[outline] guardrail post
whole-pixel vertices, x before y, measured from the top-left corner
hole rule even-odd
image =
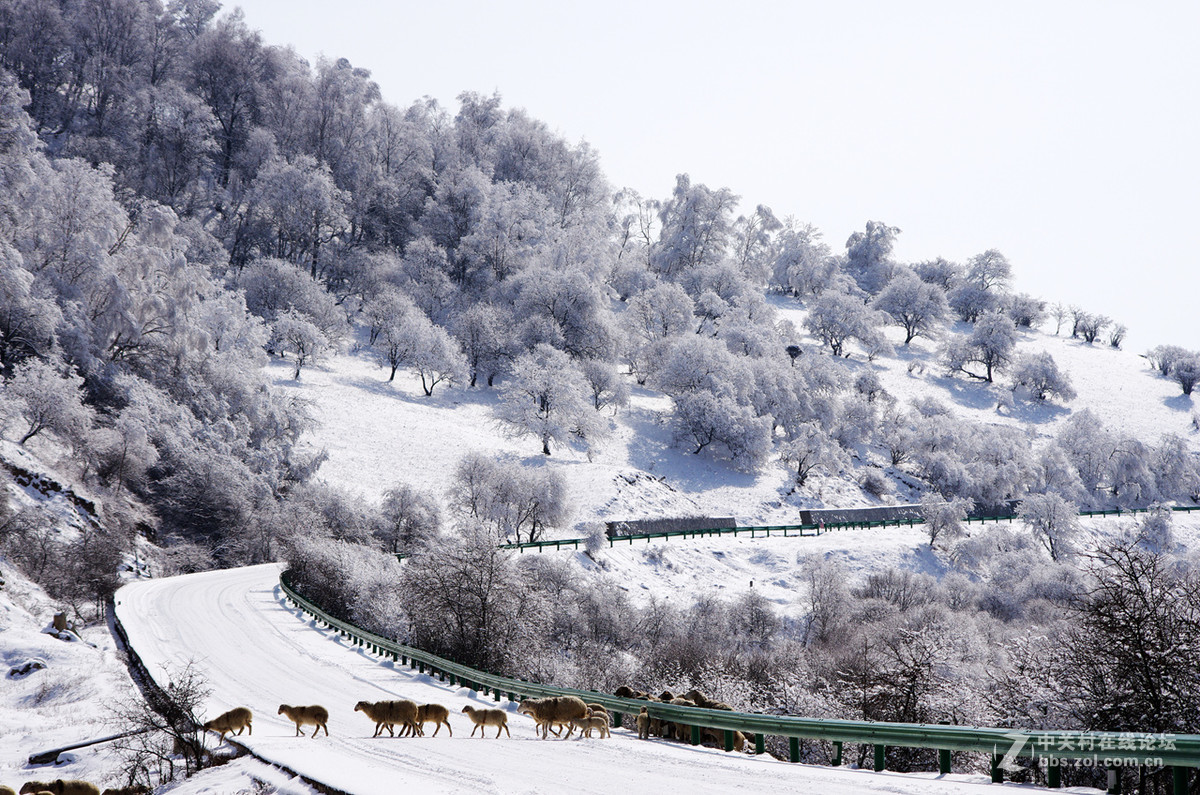
[[[942,776],[951,773],[951,751],[948,749],[939,749],[938,755],[939,761],[939,772]],[[938,725],[949,725],[949,720],[941,720]]]
[[[724,748],[725,752],[731,752],[734,746],[733,737],[733,731],[729,729],[723,730]]]
[[[493,689],[493,693],[495,702],[500,702],[501,700],[501,693],[497,690]]]
[[[612,712],[613,724],[613,728],[621,728],[622,724],[622,719],[623,717],[621,712]]]
[[[798,763],[800,760],[799,745],[799,738],[795,737],[789,737],[789,761],[793,763]]]
[[[1178,766],[1172,767],[1173,789],[1173,795],[1187,795],[1189,772],[1186,767]]]
[[[1047,759],[1047,781],[1048,787],[1054,789],[1061,788],[1061,766],[1057,758],[1052,757]]]
[[[765,753],[765,735],[761,732],[755,733],[755,754],[758,755]]]
[[[1121,789],[1120,768],[1110,767],[1107,770],[1107,791],[1108,795],[1120,795]]]
[[[878,743],[874,745],[874,769],[876,772],[880,772],[886,769],[886,746]]]
[[[701,728],[697,725],[690,726],[691,732],[691,736],[690,745],[697,746],[701,744]]]
[[[425,672],[425,666],[424,662],[418,661],[418,665],[419,673],[424,674]]]
[[[841,766],[843,763],[843,741],[833,741],[833,751],[834,753],[832,763],[833,766]]]
[[[993,753],[991,761],[991,779],[992,783],[1003,783],[1003,770],[1000,766],[1000,762],[1002,761],[1002,756],[994,754]]]

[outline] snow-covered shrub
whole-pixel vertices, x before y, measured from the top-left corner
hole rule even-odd
[[[863,490],[877,499],[881,499],[893,492],[892,485],[886,475],[877,468],[871,467],[865,469],[859,479],[859,483]]]
[[[1178,360],[1174,363],[1171,370],[1171,378],[1181,386],[1183,395],[1191,395],[1195,385],[1200,379],[1200,356],[1192,356]]]
[[[1193,356],[1192,352],[1179,346],[1171,345],[1160,345],[1148,351],[1144,356],[1157,371],[1164,377],[1169,377],[1175,362]]]
[[[1007,312],[1018,328],[1036,328],[1044,321],[1046,314],[1046,302],[1024,293],[1011,296],[1008,301]]]
[[[719,394],[703,389],[686,394],[677,399],[672,419],[676,442],[694,454],[698,454],[711,444],[715,443],[726,451],[735,467],[744,471],[755,471],[765,463],[771,451],[771,421],[764,417],[756,417],[751,407],[737,404],[725,391]]]

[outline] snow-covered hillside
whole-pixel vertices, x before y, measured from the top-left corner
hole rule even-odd
[[[535,439],[510,437],[494,415],[498,400],[495,390],[442,388],[425,398],[415,377],[400,371],[392,383],[365,351],[334,356],[304,371],[297,382],[288,364],[276,363],[270,368],[276,385],[309,401],[317,424],[310,443],[330,454],[317,476],[376,503],[387,489],[403,481],[444,496],[458,459],[469,450],[480,451],[529,465],[554,467],[567,478],[576,526],[559,533],[576,537],[586,522],[688,515],[734,515],[741,524],[795,524],[799,507],[848,507],[881,503],[858,487],[853,468],[840,477],[814,475],[805,487],[790,495],[791,480],[777,459],[756,474],[741,473],[704,452],[696,456],[673,446],[668,421],[672,408],[669,397],[635,385],[629,407],[608,418],[611,433],[590,453],[558,447],[550,457],[543,456]],[[1007,376],[991,384],[946,375],[937,355],[938,343],[918,337],[907,347],[898,327],[887,330],[897,354],[870,362],[855,349],[845,362],[853,371],[875,371],[886,391],[905,407],[915,398],[939,400],[958,416],[979,423],[1022,427],[1037,440],[1051,436],[1075,412],[1088,408],[1112,431],[1152,444],[1168,433],[1182,436],[1193,451],[1200,451],[1194,399],[1180,394],[1177,384],[1157,376],[1140,354],[1029,329],[1020,334],[1018,352],[1049,352],[1067,374],[1079,396],[1067,404],[1034,401],[1019,391],[1014,396]],[[802,330],[805,310],[792,299],[773,297],[778,316]],[[903,502],[920,497],[898,481],[888,501]],[[810,335],[799,333],[811,356],[827,356]]]

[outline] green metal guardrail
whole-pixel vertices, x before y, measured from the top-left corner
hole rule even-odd
[[[768,526],[750,526],[669,531],[615,536],[606,539],[610,548],[620,543],[627,542],[631,545],[636,541],[650,542],[655,539],[720,537],[730,535],[737,537],[748,534],[752,538],[768,538],[772,536],[795,537],[817,536],[834,530],[863,529],[906,526],[911,527],[925,523],[922,518],[835,523]],[[546,549],[578,549],[586,547],[587,540],[582,538],[572,538],[530,542],[504,544],[499,547],[523,552],[528,549],[535,549],[540,552]],[[1153,509],[1114,509],[1112,510],[1079,512],[1080,517],[1099,517],[1131,515],[1149,512]],[[1015,514],[997,516],[973,517],[963,520],[968,524],[976,523],[983,524],[1015,520]],[[1200,506],[1181,506],[1170,508],[1176,512],[1200,511]]]
[[[755,735],[755,753],[764,753],[764,734],[789,738],[789,761],[799,762],[799,739],[823,740],[833,742],[833,764],[841,765],[844,742],[874,745],[874,770],[884,770],[887,746],[939,749],[939,772],[950,773],[950,751],[982,752],[992,754],[992,781],[1002,782],[1005,768],[1019,757],[1046,761],[1049,786],[1060,787],[1062,760],[1090,761],[1095,766],[1171,766],[1174,795],[1187,795],[1191,768],[1200,767],[1200,735],[1023,730],[945,725],[910,724],[805,718],[707,709],[625,698],[595,692],[556,687],[483,672],[370,633],[330,615],[297,593],[290,585],[285,571],[279,581],[287,600],[319,622],[373,652],[455,684],[465,686],[500,701],[503,693],[512,702],[523,698],[574,695],[589,703],[600,703],[612,712],[614,726],[620,727],[626,714],[635,715],[644,707],[650,716],[690,727],[692,745],[701,744],[701,727],[723,730],[725,751],[733,750],[733,731]]]

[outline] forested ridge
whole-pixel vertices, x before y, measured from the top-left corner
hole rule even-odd
[[[637,679],[652,689],[694,683],[742,706],[830,716],[1129,730],[1197,731],[1200,642],[1196,562],[1175,553],[1168,514],[1158,513],[1102,551],[1073,549],[1078,509],[1200,502],[1200,467],[1193,444],[1179,435],[1132,439],[1078,406],[1056,437],[1038,442],[1021,429],[963,421],[933,398],[902,406],[868,369],[849,369],[844,360],[874,361],[919,338],[939,340],[946,374],[995,386],[998,408],[1074,400],[1072,383],[1050,355],[1016,355],[1017,336],[1040,326],[1099,347],[1123,345],[1126,328],[1109,318],[1014,291],[1012,264],[994,248],[961,262],[899,263],[891,253],[899,228],[870,220],[838,250],[815,228],[681,175],[661,200],[607,184],[596,152],[492,96],[463,92],[454,111],[429,98],[392,106],[366,71],[343,58],[309,63],[205,0],[0,0],[0,399],[6,440],[38,448],[103,498],[103,527],[62,535],[49,514],[11,504],[0,518],[4,553],[80,610],[109,593],[138,536],[152,540],[157,571],[174,572],[289,558],[301,584],[343,614],[474,664],[591,687]],[[287,358],[298,380],[313,363],[355,344],[372,353],[387,378],[416,378],[426,396],[448,388],[497,391],[497,417],[546,455],[599,442],[636,385],[668,395],[675,446],[746,472],[786,465],[800,490],[814,472],[845,477],[877,497],[901,477],[923,491],[932,545],[953,558],[945,578],[892,569],[854,590],[832,564],[809,560],[811,618],[800,627],[779,620],[760,599],[634,608],[618,589],[585,587],[564,563],[518,564],[495,549],[497,539],[533,538],[568,521],[567,496],[552,470],[512,467],[475,454],[462,458],[452,494],[428,494],[399,482],[379,507],[364,505],[313,479],[323,459],[300,444],[312,421],[304,403],[268,386],[267,357]],[[964,539],[960,522],[967,511],[1017,503],[1033,534],[1004,530]],[[1189,396],[1200,374],[1198,353],[1163,345],[1147,354],[1153,368]],[[767,295],[785,295],[807,309],[803,329],[779,318]],[[1141,588],[1159,612],[1135,618],[1127,595]],[[1155,651],[1113,661],[1098,640]],[[383,552],[417,552],[403,573]],[[1171,625],[1171,637],[1119,636]]]

